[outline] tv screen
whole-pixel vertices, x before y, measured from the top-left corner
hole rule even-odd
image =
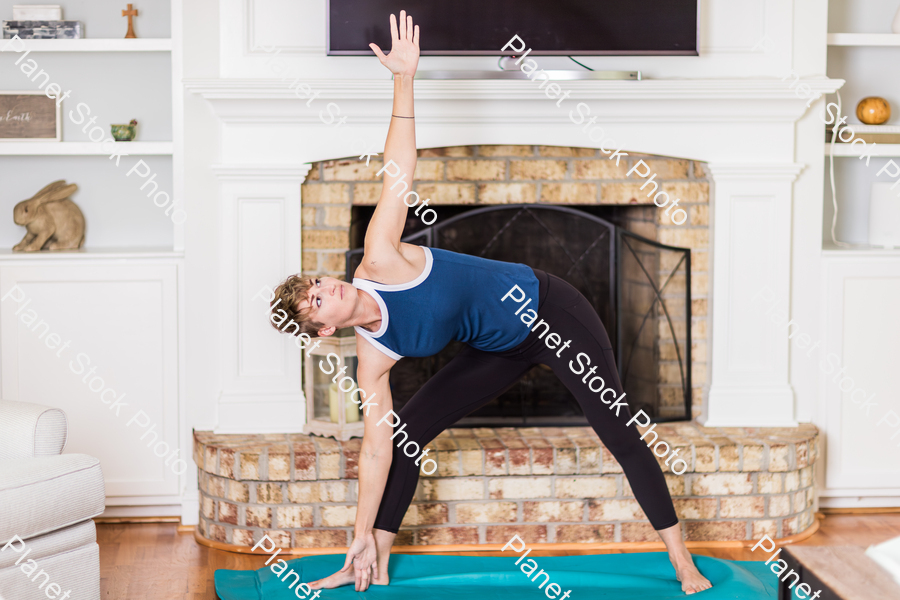
[[[377,43],[386,53],[390,47],[389,15],[405,9],[420,27],[421,35],[420,46],[422,55],[481,55],[522,54],[501,49],[514,35],[518,35],[532,51],[530,55],[697,55],[698,0],[509,0],[505,1],[461,0],[328,0],[328,55],[371,55],[370,42]]]

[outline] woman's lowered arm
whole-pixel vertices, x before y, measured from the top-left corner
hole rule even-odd
[[[377,554],[372,530],[381,502],[391,465],[393,448],[390,439],[393,432],[392,419],[386,418],[392,410],[392,400],[389,381],[390,370],[396,361],[386,356],[357,334],[358,369],[357,373],[360,389],[365,391],[366,397],[359,400],[363,410],[364,434],[360,451],[358,471],[358,501],[353,541],[348,552],[343,570],[348,572],[351,562],[354,569],[357,591],[365,591],[373,579],[377,579],[378,569],[376,560]]]

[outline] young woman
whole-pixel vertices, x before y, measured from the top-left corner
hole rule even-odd
[[[383,159],[400,167],[385,170],[383,190],[366,233],[364,257],[351,284],[335,279],[291,276],[277,288],[275,300],[301,328],[291,333],[330,337],[339,327],[356,327],[359,387],[373,400],[364,410],[365,429],[359,462],[359,497],[354,536],[341,571],[310,584],[315,590],[355,583],[357,592],[366,590],[370,584],[387,585],[390,548],[413,496],[421,467],[391,442],[392,427],[375,425],[392,409],[388,372],[402,356],[432,356],[455,338],[468,346],[421,388],[399,412],[405,435],[422,449],[440,433],[461,418],[492,400],[538,363],[549,366],[578,401],[592,427],[623,468],[637,500],[665,543],[683,590],[690,594],[712,587],[695,567],[682,539],[680,526],[660,466],[636,429],[625,425],[630,416],[627,406],[619,417],[568,367],[574,351],[587,353],[599,368],[595,372],[620,398],[622,393],[607,332],[591,305],[575,288],[559,278],[521,264],[500,262],[400,242],[408,207],[391,187],[411,183],[417,160],[412,82],[419,58],[419,29],[402,10],[399,21],[391,14],[392,49],[386,56],[376,44],[370,44],[377,57],[394,75],[394,101]],[[571,340],[572,351],[550,347],[515,314],[517,307],[500,299],[515,285],[533,299],[532,309],[564,340]]]

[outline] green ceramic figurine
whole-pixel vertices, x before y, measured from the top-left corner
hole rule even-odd
[[[136,125],[138,124],[137,120],[132,119],[129,124],[115,124],[111,125],[111,131],[113,138],[117,141],[131,141],[135,138],[136,132]]]

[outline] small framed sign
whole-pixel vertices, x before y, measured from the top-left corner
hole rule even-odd
[[[61,128],[60,109],[56,99],[47,97],[46,93],[39,91],[14,91],[12,92],[0,92],[0,142],[9,141],[39,141],[57,142],[61,141]]]

